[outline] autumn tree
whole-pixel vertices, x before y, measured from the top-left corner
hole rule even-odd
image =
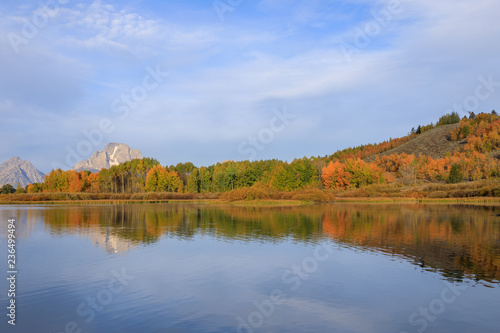
[[[38,193],[43,191],[43,183],[32,183],[27,186],[26,191],[28,193]]]
[[[323,168],[322,173],[323,184],[326,189],[348,189],[351,185],[351,176],[349,172],[347,172],[344,164],[337,161],[334,162],[330,162],[327,166]]]
[[[45,176],[44,187],[44,192],[68,192],[69,188],[69,180],[68,173],[60,169],[52,170],[49,174]]]
[[[169,171],[164,167],[160,165],[157,165],[151,168],[147,174],[146,181],[146,189],[151,192],[175,192],[182,188],[182,183],[178,175],[175,171]]]
[[[380,183],[383,182],[383,170],[373,163],[367,163],[360,159],[349,159],[345,161],[345,171],[351,175],[350,182],[352,187],[360,187],[376,183]]]
[[[68,185],[68,191],[71,192],[82,192],[84,188],[84,184],[82,180],[81,174],[75,171],[71,170],[70,170],[65,173],[67,173]]]

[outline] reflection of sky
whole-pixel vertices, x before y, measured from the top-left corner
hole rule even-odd
[[[272,290],[280,288],[286,295],[286,302],[276,306],[273,314],[257,332],[399,332],[403,330],[416,333],[416,328],[408,324],[409,315],[439,296],[445,286],[440,275],[425,271],[403,260],[382,254],[341,247],[334,243],[327,243],[334,251],[295,291],[282,280],[283,273],[314,254],[315,245],[306,245],[291,241],[275,244],[258,241],[223,241],[208,235],[187,240],[171,237],[164,237],[154,244],[135,248],[120,255],[109,254],[86,237],[74,234],[53,235],[43,228],[38,228],[20,244],[18,256],[19,263],[18,298],[20,314],[17,332],[26,331],[61,332],[68,321],[75,321],[84,332],[236,332],[237,317],[247,318],[256,308],[253,303],[268,300]],[[479,285],[465,291],[431,326],[430,332],[499,332],[500,324],[496,318],[500,288],[491,289]],[[113,296],[113,302],[105,307],[89,325],[76,314],[76,307],[88,297],[94,297],[105,288],[113,277],[112,271],[123,270],[136,277],[122,292]],[[0,332],[12,332],[2,320]],[[6,263],[0,259],[0,270],[6,272]],[[2,291],[0,298],[1,304],[5,304],[6,296]],[[0,290],[6,290],[7,284],[2,280]],[[5,248],[5,238],[1,239],[0,247]]]

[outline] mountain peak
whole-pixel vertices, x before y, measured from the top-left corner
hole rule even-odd
[[[18,156],[14,156],[16,157],[13,157],[4,162],[3,164],[16,164],[21,163],[24,161]]]
[[[44,174],[38,170],[28,161],[23,161],[20,157],[16,156],[6,161],[0,165],[0,186],[7,184],[9,184],[15,187],[19,184],[24,187],[31,183],[40,183],[44,181]]]
[[[106,169],[119,164],[129,161],[133,159],[142,158],[140,151],[135,149],[132,149],[127,145],[123,143],[116,143],[108,143],[102,151],[98,151],[93,154],[90,158],[84,161],[79,162],[71,169],[76,171],[85,170],[89,170],[93,172],[99,171],[102,169]]]

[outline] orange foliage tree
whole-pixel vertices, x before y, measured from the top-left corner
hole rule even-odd
[[[323,184],[326,189],[346,189],[352,187],[362,187],[371,184],[383,182],[383,176],[384,170],[374,163],[367,163],[360,159],[347,159],[344,163],[338,162],[340,161],[330,162],[322,171],[322,176]]]
[[[452,133],[452,140],[459,140],[466,139],[467,143],[464,148],[464,150],[469,152],[476,151],[486,153],[500,149],[500,117],[495,114],[480,113],[472,119],[465,118],[461,120],[459,125]]]
[[[383,170],[374,163],[367,163],[360,159],[349,159],[345,161],[346,170],[351,176],[350,181],[352,187],[360,187],[365,186],[370,184],[379,183],[383,182]]]
[[[323,184],[326,189],[345,189],[350,187],[350,180],[351,176],[345,169],[345,165],[337,161],[333,162],[330,162],[327,166],[323,168],[322,172],[322,176]]]

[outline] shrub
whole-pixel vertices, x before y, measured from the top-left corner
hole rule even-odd
[[[306,190],[299,192],[295,194],[290,198],[293,200],[308,201],[319,202],[328,202],[333,200],[333,194],[329,193],[328,194],[321,190],[317,189],[309,189],[311,190]]]
[[[253,187],[241,188],[223,193],[221,199],[229,201],[249,200],[264,199],[270,199],[268,192],[263,187],[257,186],[251,186]]]

